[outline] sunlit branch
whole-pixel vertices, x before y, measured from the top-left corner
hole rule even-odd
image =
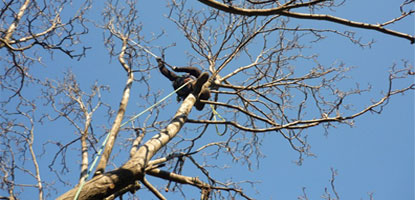
[[[260,16],[279,15],[296,18],[303,19],[320,20],[332,22],[344,25],[358,28],[369,29],[384,33],[390,35],[402,38],[407,39],[413,44],[415,41],[415,36],[389,29],[384,28],[383,24],[372,24],[360,22],[353,21],[346,19],[329,15],[321,14],[312,14],[293,12],[289,11],[290,9],[304,6],[300,4],[298,5],[284,5],[276,8],[266,9],[246,9],[228,5],[218,2],[214,0],[199,0],[200,2],[217,9],[227,12],[240,15],[253,16]],[[310,3],[316,4],[325,0],[321,1],[310,1]],[[396,19],[391,21],[397,21]],[[389,24],[387,21],[385,24]]]
[[[122,48],[118,58],[120,63],[124,69],[127,73],[128,77],[123,93],[122,97],[116,117],[114,121],[111,129],[109,133],[110,135],[100,160],[95,171],[94,176],[101,174],[104,172],[108,162],[108,160],[112,150],[119,131],[120,130],[120,126],[124,117],[128,103],[130,95],[130,91],[134,80],[134,73],[132,73],[131,68],[126,62],[124,58],[126,51],[128,42],[128,38],[124,36],[122,39]]]
[[[231,5],[224,4],[214,0],[197,0],[200,2],[214,8],[227,12],[240,15],[253,16],[263,16],[276,15],[281,13],[282,11],[301,7],[306,7],[323,2],[328,0],[315,0],[303,3],[290,4],[294,1],[289,1],[285,4],[279,6],[275,8],[263,9],[249,9],[241,8]]]
[[[31,1],[30,0],[26,0],[22,5],[19,10],[19,11],[15,17],[13,22],[9,27],[5,35],[3,40],[8,43],[10,39],[16,28],[17,28],[20,21]],[[2,44],[0,44],[0,49],[2,46]]]

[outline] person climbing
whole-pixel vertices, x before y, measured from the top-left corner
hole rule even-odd
[[[177,67],[173,66],[172,69],[176,72],[185,72],[186,74],[180,76],[171,71],[165,67],[165,62],[160,58],[156,58],[160,72],[171,81],[174,89],[177,89],[184,84],[191,82],[177,92],[177,100],[179,101],[183,100],[191,93],[197,88],[201,88],[199,94],[193,94],[197,97],[195,104],[196,109],[200,111],[203,110],[205,103],[203,103],[199,100],[208,100],[210,97],[210,92],[208,88],[202,88],[202,86],[208,79],[210,75],[206,72],[201,73],[201,70],[195,67]]]

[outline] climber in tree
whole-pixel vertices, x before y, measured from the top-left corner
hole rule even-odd
[[[183,100],[196,88],[201,88],[201,89],[200,93],[195,95],[197,98],[195,104],[196,110],[203,110],[205,104],[199,101],[200,99],[204,100],[208,100],[210,97],[210,92],[208,88],[202,88],[202,86],[208,79],[210,75],[206,72],[201,72],[198,68],[194,67],[177,67],[173,66],[172,69],[176,72],[183,72],[187,73],[181,76],[180,76],[169,70],[165,66],[164,61],[160,58],[156,58],[160,72],[171,81],[175,90],[184,84],[190,81],[190,83],[178,91],[177,92],[177,100],[179,101]]]

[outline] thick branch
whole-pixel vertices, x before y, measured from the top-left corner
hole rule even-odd
[[[88,134],[88,130],[90,126],[92,118],[91,117],[88,113],[85,113],[86,120],[85,121],[85,126],[81,136],[81,151],[82,155],[81,168],[80,183],[84,180],[86,175],[87,175],[88,165],[88,146],[87,142]]]
[[[313,14],[301,13],[285,11],[281,13],[281,15],[289,17],[304,19],[320,20],[333,22],[336,23],[348,26],[359,28],[374,30],[380,32],[390,35],[407,39],[413,44],[415,41],[415,36],[384,28],[382,25],[378,24],[372,24],[360,22],[353,21],[329,15],[319,14]]]
[[[283,5],[276,8],[266,9],[248,9],[240,8],[221,3],[214,0],[200,0],[198,1],[209,6],[225,12],[241,15],[250,16],[262,16],[279,15],[296,18],[305,19],[319,20],[328,21],[344,25],[358,28],[369,29],[384,33],[390,35],[407,39],[413,44],[415,41],[415,36],[384,28],[381,24],[371,24],[353,21],[329,15],[319,14],[310,14],[304,13],[290,12],[289,9],[300,7],[303,7],[297,4],[291,5]],[[314,3],[313,4],[321,2],[322,1],[312,1],[308,4]]]
[[[20,21],[28,6],[29,6],[30,0],[26,0],[22,6],[20,7],[19,11],[16,16],[13,22],[9,27],[5,35],[4,40],[4,41],[9,42],[9,41],[11,37],[18,25]],[[4,45],[0,44],[0,48]]]
[[[127,107],[130,95],[130,92],[134,78],[134,76],[130,68],[127,64],[124,59],[125,52],[127,47],[127,38],[123,38],[123,46],[121,52],[119,56],[119,61],[128,74],[128,78],[126,84],[117,114],[115,120],[111,129],[109,133],[110,135],[108,141],[106,145],[99,163],[96,169],[96,171],[94,175],[95,176],[104,172],[106,166],[110,155],[117,136],[120,129],[120,126],[125,114],[126,108]]]
[[[287,10],[295,8],[303,7],[307,7],[318,3],[326,1],[327,0],[316,0],[304,3],[300,3],[289,5],[285,4],[277,7],[276,8],[262,9],[249,9],[241,8],[233,6],[218,2],[214,0],[200,0],[198,1],[202,3],[209,6],[229,13],[247,16],[264,16],[275,15],[280,14],[283,10]]]
[[[153,176],[167,180],[170,180],[178,183],[192,185],[197,187],[201,189],[208,188],[212,187],[208,184],[202,181],[196,177],[192,177],[184,176],[179,174],[171,173],[167,171],[159,170],[161,169],[155,168],[157,169],[153,169],[146,172],[149,175]]]

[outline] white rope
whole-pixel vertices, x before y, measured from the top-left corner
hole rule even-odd
[[[142,49],[149,54],[155,58],[160,58],[157,56],[149,50],[144,47],[141,45],[130,39],[131,42]]]

